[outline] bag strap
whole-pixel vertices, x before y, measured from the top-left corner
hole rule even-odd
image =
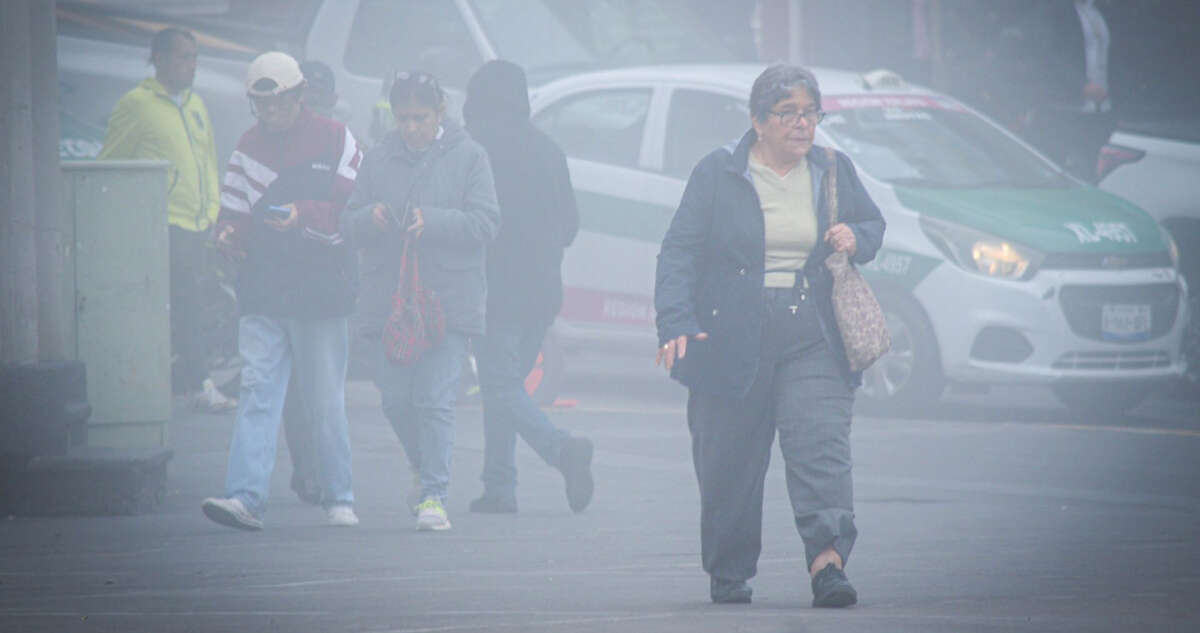
[[[411,254],[411,266],[409,272],[410,287],[414,292],[420,287],[419,262],[418,251],[414,248]],[[405,241],[405,257],[409,257],[407,252],[409,243],[415,239],[410,236],[406,236]]]
[[[412,293],[419,284],[418,256],[415,250],[412,251],[410,261],[410,251],[409,247],[412,240],[411,236],[406,235],[403,239],[401,252],[400,267],[397,276],[397,293],[406,294]]]
[[[829,158],[830,165],[826,179],[826,200],[829,212],[829,222],[828,226],[832,226],[838,222],[838,215],[837,174],[837,158],[836,151],[831,147],[825,147],[826,156]]]
[[[828,212],[828,220],[827,229],[837,223],[838,217],[837,172],[837,158],[836,151],[830,147],[824,147],[825,154],[829,161],[829,166],[822,185],[823,195]],[[803,269],[797,272],[796,284],[798,288],[802,283],[807,289],[809,282],[810,265],[817,265],[813,262],[822,262],[832,254],[832,250],[824,240],[819,240],[819,244],[812,254],[823,253],[818,260],[810,256]],[[821,213],[818,208],[815,213]]]
[[[419,285],[419,272],[418,259],[415,249],[412,254],[411,265],[409,267],[409,245],[414,238],[406,233],[402,239],[401,263],[398,278],[398,291],[404,291],[406,287],[410,289]],[[425,160],[420,164],[415,172],[404,197],[402,205],[407,210],[417,188],[427,174],[431,171],[439,156],[433,153],[435,150],[431,148]],[[406,230],[408,227],[398,227],[398,230]]]

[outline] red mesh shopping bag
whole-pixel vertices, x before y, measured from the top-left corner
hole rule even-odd
[[[384,325],[383,340],[386,354],[391,361],[403,365],[410,365],[416,362],[424,352],[440,342],[445,334],[445,318],[439,299],[433,291],[423,286],[420,279],[417,252],[408,250],[411,238],[405,238],[402,250],[398,284],[393,296],[392,309]]]

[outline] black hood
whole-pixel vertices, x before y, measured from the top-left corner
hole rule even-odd
[[[521,67],[510,62],[495,59],[481,66],[470,79],[467,85],[465,102],[463,106],[463,117],[469,132],[475,135],[485,128],[527,120],[530,115],[530,106],[526,76]]]

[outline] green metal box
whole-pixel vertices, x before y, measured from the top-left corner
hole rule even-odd
[[[87,424],[87,445],[120,448],[157,448],[167,444],[167,425],[171,415],[169,307],[169,269],[167,207],[167,161],[63,161],[62,166],[62,188],[65,259],[63,285],[67,314],[64,320],[68,353],[86,364],[88,400],[94,410]]]

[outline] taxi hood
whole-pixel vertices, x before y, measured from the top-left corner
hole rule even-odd
[[[959,189],[896,187],[896,195],[903,205],[914,212],[968,227],[1048,253],[1139,253],[1164,251],[1167,247],[1156,221],[1138,207],[1120,198],[1088,186],[1073,186],[1064,188],[1011,188]]]

